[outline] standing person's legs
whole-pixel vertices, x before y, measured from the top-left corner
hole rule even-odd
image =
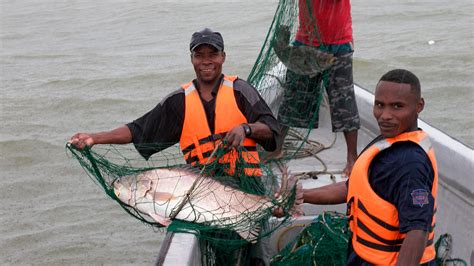
[[[346,165],[344,169],[343,170],[343,175],[347,177],[349,177],[351,173],[354,164],[357,158],[357,143],[358,133],[357,129],[352,131],[344,131],[344,136],[346,143],[347,154]]]
[[[350,52],[343,52],[339,54],[336,54],[337,60],[336,64],[330,69],[329,80],[327,90],[331,113],[332,127],[333,132],[344,132],[347,151],[347,159],[346,164],[343,170],[344,175],[349,176],[352,170],[353,165],[357,157],[357,131],[360,127],[360,120],[357,107],[354,91],[352,67],[352,51]]]
[[[304,75],[300,75],[290,70],[287,70],[284,83],[282,103],[279,108],[277,118],[281,125],[281,133],[279,138],[277,141],[277,149],[270,157],[275,158],[281,155],[285,137],[286,137],[290,127],[306,128],[311,129],[318,127],[318,114],[322,91],[322,75],[318,75],[311,77]]]

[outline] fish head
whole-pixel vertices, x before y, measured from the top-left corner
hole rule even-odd
[[[126,177],[120,177],[116,179],[115,179],[112,184],[114,191],[115,195],[123,202],[129,205],[130,205],[130,201],[132,197],[131,189],[131,185],[129,181]]]
[[[138,174],[140,175],[135,175],[125,176],[118,178],[113,182],[114,192],[117,197],[123,202],[130,206],[135,206],[137,202],[144,198],[152,186],[152,180],[146,177],[146,175]]]

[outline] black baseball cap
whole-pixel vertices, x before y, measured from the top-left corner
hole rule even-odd
[[[196,32],[195,31],[192,35],[190,43],[190,51],[192,51],[197,47],[200,45],[204,44],[208,44],[214,47],[219,51],[223,51],[224,49],[224,42],[222,36],[219,32],[215,32],[208,28],[206,28],[200,31]]]

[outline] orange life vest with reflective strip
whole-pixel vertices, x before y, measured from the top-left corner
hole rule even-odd
[[[215,148],[222,140],[227,132],[236,126],[248,122],[238,107],[234,94],[233,84],[238,76],[224,76],[223,81],[217,93],[215,111],[215,134],[211,134],[204,108],[197,90],[192,82],[182,85],[185,95],[185,114],[184,123],[181,135],[180,144],[186,162],[192,165],[198,164],[203,165],[214,160],[214,158],[209,158]],[[262,172],[259,165],[260,161],[256,147],[256,142],[249,138],[245,138],[244,143],[244,150],[240,151],[233,149],[224,155],[219,160],[219,164],[222,164],[226,173],[234,176],[238,162],[245,166],[244,173],[248,176],[261,176]]]
[[[368,172],[370,164],[376,155],[396,142],[405,141],[411,141],[419,145],[427,154],[431,162],[434,172],[434,178],[431,193],[435,201],[434,206],[436,212],[436,204],[438,177],[435,155],[428,136],[425,132],[420,130],[401,134],[393,138],[384,139],[373,144],[359,156],[353,168],[349,181],[347,202],[348,206],[349,222],[350,228],[353,234],[352,239],[352,244],[355,252],[363,259],[376,265],[395,265],[397,261],[401,245],[406,235],[399,232],[399,227],[398,212],[395,206],[378,196],[371,187],[369,181]],[[436,254],[433,243],[434,235],[435,217],[434,215],[428,238],[428,241],[420,263],[424,263],[434,259]]]

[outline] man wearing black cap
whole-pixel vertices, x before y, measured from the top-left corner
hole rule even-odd
[[[211,142],[219,141],[224,137],[230,147],[247,146],[252,150],[255,143],[259,143],[266,151],[273,151],[276,147],[275,137],[279,132],[279,125],[268,106],[255,89],[247,82],[234,76],[227,76],[222,73],[222,66],[225,61],[224,42],[220,33],[206,28],[193,34],[190,43],[191,59],[196,75],[196,79],[182,86],[167,96],[153,109],[134,121],[110,131],[97,133],[77,133],[70,139],[70,143],[81,149],[87,146],[92,146],[96,144],[124,144],[132,142],[136,144],[160,143],[159,147],[148,145],[136,145],[138,151],[146,160],[153,154],[169,147],[179,142],[187,161],[191,163],[199,161],[205,164],[206,155],[195,157],[185,155],[199,146],[207,151],[204,141]],[[200,142],[195,144],[190,138],[197,135]],[[202,134],[209,133],[206,140],[202,140]]]
[[[193,34],[190,43],[191,59],[196,75],[196,79],[182,86],[167,96],[153,109],[134,121],[110,131],[97,133],[77,133],[70,139],[70,143],[80,149],[97,144],[124,144],[133,142],[139,153],[147,159],[153,154],[179,143],[187,163],[194,165],[198,164],[205,165],[217,145],[224,139],[229,147],[245,147],[244,152],[238,154],[234,148],[223,157],[229,167],[225,170],[229,175],[242,174],[249,176],[261,176],[261,170],[258,166],[259,160],[256,145],[260,144],[266,151],[273,151],[276,147],[275,139],[279,132],[279,125],[268,106],[257,92],[255,88],[245,81],[234,76],[227,76],[222,73],[222,66],[225,61],[224,43],[221,34],[206,28]],[[245,169],[235,169],[235,163],[228,163],[236,160],[236,155],[245,160]],[[160,145],[139,145],[159,142]]]

